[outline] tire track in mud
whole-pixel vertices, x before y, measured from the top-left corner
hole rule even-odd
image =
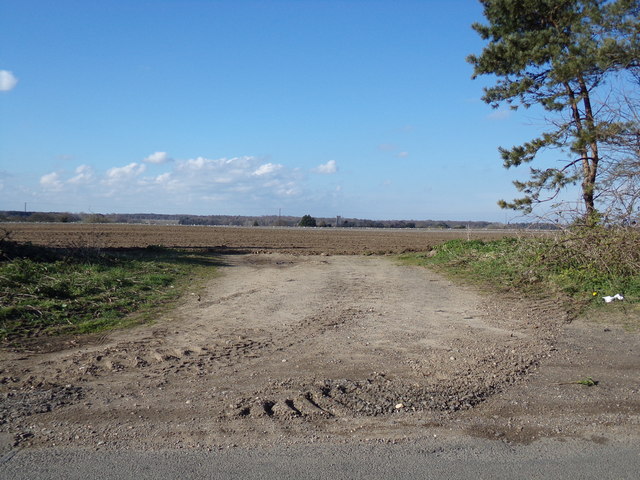
[[[68,378],[75,374],[77,379],[86,375],[98,377],[114,372],[129,372],[144,373],[146,369],[157,375],[175,368],[182,369],[191,369],[202,374],[203,369],[220,365],[228,367],[252,359],[260,359],[263,355],[277,351],[282,351],[316,336],[331,328],[336,328],[352,319],[356,318],[362,313],[353,307],[335,306],[326,307],[304,318],[298,323],[283,329],[272,331],[244,328],[231,332],[222,330],[206,333],[201,331],[202,325],[176,330],[173,336],[168,328],[153,330],[152,337],[138,341],[123,341],[113,345],[105,345],[108,341],[104,335],[90,352],[78,352],[57,362],[54,378]],[[258,290],[254,289],[246,292],[242,292],[202,304],[204,308],[214,305],[225,305],[231,300],[255,294]],[[348,297],[349,288],[338,287],[344,297]],[[53,361],[45,361],[42,365],[52,365]],[[337,304],[342,303],[341,299],[333,299]]]

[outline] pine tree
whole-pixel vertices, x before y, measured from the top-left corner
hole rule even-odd
[[[639,0],[481,0],[488,25],[476,24],[472,26],[488,44],[479,56],[471,55],[467,59],[474,67],[474,78],[480,75],[493,75],[498,79],[493,86],[485,88],[483,100],[495,108],[506,103],[514,109],[539,105],[549,112],[549,130],[522,145],[499,149],[505,167],[509,168],[532,162],[543,149],[556,149],[564,154],[562,162],[550,168],[531,168],[528,181],[514,181],[515,187],[525,195],[510,202],[500,201],[500,206],[530,213],[536,204],[556,198],[560,191],[569,185],[580,183],[584,219],[591,224],[597,220],[596,202],[599,184],[599,169],[604,158],[602,148],[611,139],[636,126],[610,115],[599,115],[599,106],[606,92],[611,93],[611,87],[606,85],[607,80],[618,72],[637,72],[639,65]]]

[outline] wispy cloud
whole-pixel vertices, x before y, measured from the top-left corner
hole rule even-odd
[[[333,174],[337,172],[337,164],[335,160],[330,160],[326,163],[320,165],[313,170],[314,172],[322,174]]]
[[[406,151],[402,151],[397,145],[389,143],[384,143],[379,145],[378,146],[378,150],[383,152],[392,153],[399,158],[405,158],[409,156],[409,153]]]
[[[68,180],[68,183],[73,184],[89,184],[93,182],[95,178],[94,170],[91,166],[85,165],[79,165],[75,171],[76,175]]]
[[[60,175],[56,172],[52,172],[47,174],[46,174],[41,177],[39,182],[42,187],[46,190],[55,191],[61,191],[64,187],[64,183],[60,179]]]
[[[253,173],[253,175],[260,176],[262,176],[270,174],[275,172],[281,169],[283,166],[278,164],[268,163],[266,164],[260,165]]]
[[[396,150],[397,150],[397,146],[393,144],[385,143],[378,145],[378,150],[385,152],[392,152]]]
[[[13,89],[18,83],[18,78],[14,76],[13,72],[6,70],[0,70],[0,91],[9,91]]]
[[[509,118],[513,112],[509,109],[498,109],[496,110],[495,110],[487,116],[488,119],[493,120],[503,120]]]

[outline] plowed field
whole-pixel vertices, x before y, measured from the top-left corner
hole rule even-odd
[[[214,248],[224,251],[234,251],[240,253],[262,253],[275,252],[295,254],[393,254],[417,251],[427,251],[435,245],[456,238],[489,240],[516,234],[512,231],[392,229],[278,228],[175,226],[107,224],[0,224],[0,228],[10,231],[13,240],[57,247],[87,247],[110,248],[144,247],[152,245],[188,248]]]

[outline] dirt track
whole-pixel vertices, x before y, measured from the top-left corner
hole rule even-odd
[[[455,432],[527,442],[541,435],[602,436],[608,429],[619,434],[638,432],[637,336],[616,329],[599,341],[610,348],[607,359],[614,360],[622,348],[637,352],[625,355],[628,370],[619,371],[614,364],[601,366],[604,379],[615,370],[617,382],[605,382],[587,395],[581,386],[556,384],[585,372],[575,367],[602,357],[602,352],[584,352],[591,330],[580,330],[583,340],[573,344],[563,341],[564,316],[551,305],[480,296],[470,289],[459,287],[423,268],[396,265],[391,258],[368,256],[296,256],[276,254],[226,256],[222,275],[153,325],[77,343],[55,352],[36,354],[2,351],[0,424],[4,445],[164,448],[358,440],[389,441]],[[580,397],[592,407],[591,412],[568,411]],[[616,415],[610,415],[610,401],[618,405]],[[554,362],[562,364],[555,372],[547,367]]]

